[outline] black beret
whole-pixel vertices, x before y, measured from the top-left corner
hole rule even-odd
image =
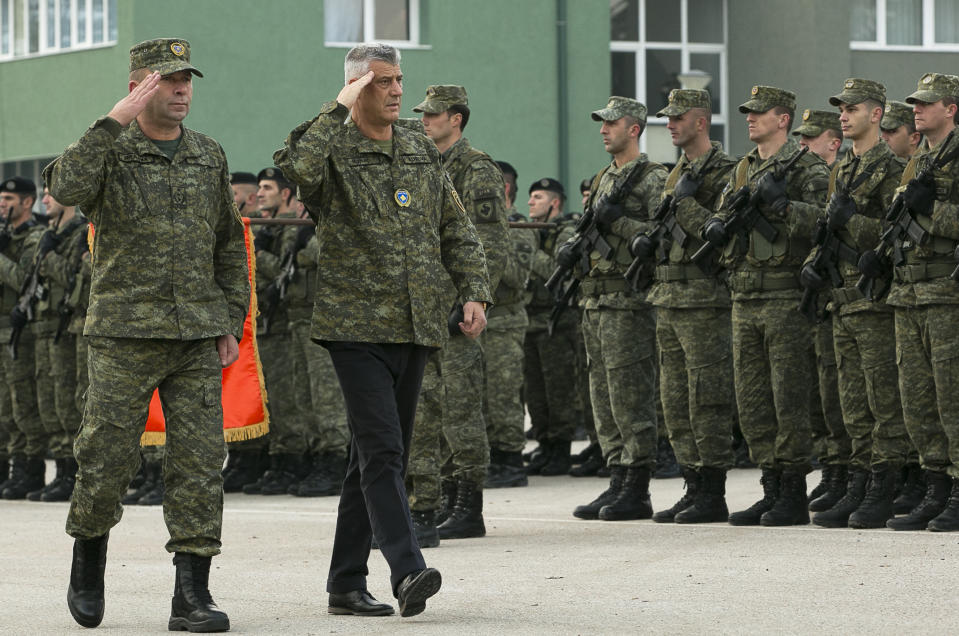
[[[30,179],[18,176],[15,176],[4,180],[0,184],[0,191],[31,195],[36,196],[37,190],[35,183]]]
[[[510,163],[503,161],[495,161],[501,170],[504,175],[511,174],[514,178],[518,177],[518,173],[514,167]]]
[[[261,170],[256,176],[257,183],[262,180],[266,179],[284,183],[288,182],[279,168],[273,167],[269,167]]]
[[[564,198],[566,197],[565,189],[560,182],[552,178],[542,178],[532,183],[529,189],[530,195],[533,191],[542,190],[554,192]]]
[[[250,172],[232,172],[231,177],[230,184],[244,184],[257,185],[258,181],[256,175]]]

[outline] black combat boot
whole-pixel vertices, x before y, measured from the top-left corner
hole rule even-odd
[[[246,485],[254,483],[262,474],[260,463],[260,449],[239,451],[230,451],[227,468],[224,472],[224,493],[240,492]],[[228,463],[232,461],[233,467]]]
[[[658,440],[655,471],[652,476],[657,479],[662,479],[679,477],[681,473],[680,467],[676,459],[674,451],[668,439],[664,437]]]
[[[45,467],[45,462],[43,457],[35,456],[21,457],[22,466],[20,474],[21,478],[4,489],[2,495],[4,499],[11,500],[20,500],[25,499],[27,494],[32,491],[42,489],[44,485]],[[15,462],[14,469],[15,473],[17,467]]]
[[[436,510],[431,510],[421,511],[411,510],[411,518],[416,539],[420,549],[436,547],[440,544],[440,538],[437,527],[436,520]]]
[[[926,490],[924,497],[916,507],[906,515],[890,519],[886,522],[886,526],[894,530],[925,530],[930,521],[940,515],[946,507],[952,488],[952,481],[946,473],[926,470],[925,474]]]
[[[612,466],[610,469],[610,478],[609,487],[595,499],[591,502],[587,504],[578,506],[573,510],[573,516],[581,519],[594,520],[599,518],[599,513],[602,508],[615,500],[623,486],[627,470],[622,466]]]
[[[55,476],[50,482],[41,488],[33,490],[27,493],[26,499],[30,501],[42,501],[42,495],[50,489],[57,487],[62,480],[63,476],[63,459],[55,459]]]
[[[571,458],[571,462],[577,465],[570,469],[568,475],[575,477],[583,477],[596,475],[599,469],[603,467],[605,463],[603,459],[602,450],[597,442],[592,442],[580,453],[575,457]]]
[[[807,500],[805,473],[793,470],[788,471],[784,470],[781,479],[780,492],[772,508],[761,516],[759,525],[770,526],[806,525],[810,522]]]
[[[163,475],[162,464],[158,463],[156,469],[156,475],[155,475],[152,488],[143,494],[136,502],[137,505],[148,506],[162,505],[165,494],[165,485]]]
[[[923,472],[918,464],[908,464],[902,468],[903,476],[902,482],[899,493],[893,503],[893,510],[896,515],[902,515],[907,514],[920,503],[923,497],[926,489]]]
[[[853,467],[848,473],[845,493],[830,509],[819,512],[813,516],[813,523],[822,527],[835,528],[847,527],[850,515],[861,506],[865,497],[870,474],[865,470]]]
[[[759,525],[762,515],[771,509],[779,495],[782,472],[771,468],[763,468],[760,482],[763,489],[763,497],[745,510],[730,514],[727,521],[735,526]]]
[[[314,497],[340,495],[342,487],[342,482],[345,475],[346,458],[332,453],[321,453],[313,456],[312,469],[298,484],[292,484],[289,489],[289,494],[302,497]]]
[[[300,456],[293,454],[271,454],[270,459],[270,467],[257,482],[243,487],[243,492],[247,494],[276,495],[287,494],[290,486],[300,481],[298,474],[300,470]]]
[[[822,479],[817,489],[824,484],[826,489],[814,498],[810,494],[810,499],[808,509],[813,512],[820,512],[830,510],[846,493],[848,474],[848,467],[844,465],[825,465],[822,472]]]
[[[548,476],[567,475],[571,467],[570,448],[571,444],[571,440],[551,440],[551,452],[547,461],[541,468],[539,474],[543,476]]]
[[[138,487],[124,496],[120,502],[124,505],[136,505],[139,500],[154,489],[158,479],[162,479],[162,466],[160,462],[148,461],[144,463],[144,479]]]
[[[599,519],[609,521],[647,519],[651,518],[653,514],[649,490],[650,471],[649,467],[631,467],[627,469],[622,487],[614,500],[599,510]]]
[[[691,467],[683,466],[682,471],[685,493],[671,508],[656,512],[652,517],[653,521],[659,523],[666,523],[673,522],[676,515],[686,509],[693,505],[696,496],[699,489],[700,479],[698,472]]]
[[[221,632],[230,630],[229,617],[217,607],[209,591],[208,586],[211,557],[202,557],[191,553],[177,552],[173,560],[176,567],[175,587],[168,630],[173,631],[208,632]]]
[[[108,533],[103,536],[91,539],[75,539],[70,580],[67,599],[69,609],[76,622],[87,628],[97,627],[101,623],[104,612],[104,575],[107,551]]]
[[[810,503],[815,499],[825,493],[829,484],[835,465],[824,465],[821,472],[820,481],[810,492],[808,497]]]
[[[893,504],[898,469],[887,468],[872,470],[869,485],[861,504],[848,518],[848,528],[867,529],[884,528],[887,521],[894,517]]]
[[[440,507],[436,514],[436,521],[437,525],[442,524],[451,514],[456,502],[457,488],[457,481],[450,479],[443,479],[441,482],[441,494]]]
[[[571,453],[570,460],[572,464],[577,465],[587,461],[593,454],[595,450],[599,448],[598,442],[592,441],[578,453],[572,454]]]
[[[513,452],[491,449],[491,464],[485,484],[486,488],[524,487],[528,486],[528,479],[520,451]]]
[[[526,469],[527,475],[540,475],[542,468],[548,464],[551,458],[554,448],[554,444],[553,440],[547,439],[541,439],[538,446],[531,454]]]
[[[44,490],[41,496],[41,501],[46,502],[60,502],[67,501],[71,498],[75,485],[78,468],[76,460],[73,457],[63,458],[63,473],[59,482],[54,486],[49,487]]]
[[[483,508],[483,492],[481,486],[467,481],[457,481],[457,488],[455,505],[446,520],[437,527],[440,539],[452,539],[482,537],[486,534],[485,526],[482,514]]]
[[[9,481],[11,472],[10,457],[6,455],[0,455],[0,493],[9,485],[8,481]]]
[[[950,532],[959,530],[959,479],[953,478],[952,481],[951,493],[947,502],[946,506],[942,512],[928,523],[927,530],[934,532]]]
[[[692,505],[675,515],[674,522],[680,524],[722,522],[728,521],[729,515],[725,497],[726,470],[721,468],[703,467],[699,469],[699,485]]]

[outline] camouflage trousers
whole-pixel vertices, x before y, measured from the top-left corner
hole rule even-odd
[[[310,323],[305,321],[291,323],[293,354],[293,382],[297,405],[301,413],[301,418],[307,422],[306,440],[310,451],[316,454],[332,454],[346,458],[350,437],[343,395],[328,350],[312,341],[310,337]]]
[[[289,454],[301,456],[307,451],[307,440],[312,431],[309,422],[298,405],[298,401],[306,398],[306,395],[298,395],[294,383],[294,374],[290,364],[293,359],[293,341],[290,333],[274,333],[256,337],[266,387],[270,420],[269,447],[270,454]]]
[[[7,461],[12,451],[12,445],[15,428],[12,417],[12,406],[9,391],[5,383],[0,382],[0,462]]]
[[[525,413],[522,397],[525,335],[528,323],[525,307],[494,307],[486,329],[480,338],[486,370],[483,409],[490,447],[501,451],[515,453],[523,451],[526,441],[524,433]]]
[[[76,405],[76,352],[75,335],[64,332],[56,345],[54,342],[55,332],[36,336],[35,353],[35,374],[38,406],[45,431],[49,437],[49,447],[52,455],[56,460],[73,456],[73,442],[80,425],[81,417]]]
[[[579,418],[580,402],[577,398],[577,373],[582,360],[578,354],[580,336],[577,329],[575,312],[567,311],[561,318],[550,337],[546,329],[534,328],[527,331],[524,342],[523,375],[524,396],[531,421],[538,439],[560,440],[564,441],[571,440]]]
[[[959,308],[955,305],[928,305],[916,307],[895,307],[896,354],[899,371],[899,385],[906,428],[917,449],[922,467],[937,472],[948,472],[951,477],[959,479],[959,368]]]
[[[810,420],[810,392],[813,380],[811,332],[807,320],[796,309],[796,301],[791,299],[733,301],[732,328],[734,374],[737,402],[742,433],[749,446],[752,460],[761,467],[809,471],[810,467],[811,441]]]
[[[587,366],[587,358],[582,329],[582,321],[581,316],[577,321],[575,328],[576,351],[575,376],[575,388],[577,397],[576,410],[579,415],[579,419],[587,435],[590,442],[597,442],[597,437],[589,389],[589,378]]]
[[[164,517],[170,537],[166,545],[167,552],[183,551],[207,557],[220,553],[223,497],[221,469],[226,455],[221,398],[221,369],[214,338],[190,341],[89,337],[90,384],[81,428],[74,447],[79,469],[66,526],[67,534],[77,538],[101,537],[122,519],[122,507],[119,503],[140,463],[139,443],[154,389],[158,388],[166,425],[166,440],[163,465],[164,492]]]
[[[601,307],[596,309],[585,309],[583,316],[583,332],[587,357],[591,401],[598,440],[608,466],[643,467],[654,468],[657,444],[656,391],[657,361],[655,339],[655,317],[652,309],[617,309]]]
[[[70,334],[74,335],[76,350],[75,402],[76,409],[81,415],[81,420],[84,411],[87,389],[89,385],[88,362],[88,342],[86,337],[81,334]]]
[[[864,470],[898,467],[906,462],[911,446],[903,418],[898,383],[894,317],[891,312],[866,311],[832,317],[835,355],[838,361],[839,392],[846,429],[851,440],[850,466]]]
[[[843,421],[843,412],[840,402],[837,373],[837,359],[833,344],[833,324],[831,319],[812,327],[812,343],[811,354],[818,379],[812,383],[810,394],[810,423],[813,451],[822,465],[848,465],[851,451],[849,435]]]
[[[19,454],[34,457],[47,455],[49,436],[41,420],[37,403],[35,369],[35,337],[25,329],[20,336],[18,347],[18,356],[15,361],[5,350],[1,356],[4,379],[9,396],[13,425],[11,430],[10,449],[11,454]],[[10,329],[1,329],[0,334],[0,341],[9,342]]]
[[[730,469],[734,462],[731,433],[732,415],[732,388],[731,325],[729,308],[683,308],[673,309],[659,307],[656,311],[656,334],[660,360],[660,388],[665,424],[677,461],[680,465],[697,468],[706,467]]]
[[[441,501],[441,483],[442,457],[448,453],[442,431],[442,424],[444,415],[445,391],[440,371],[440,350],[430,354],[425,367],[413,425],[408,464],[405,479],[410,510],[420,511],[439,510]]]

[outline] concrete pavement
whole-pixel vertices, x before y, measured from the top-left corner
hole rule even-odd
[[[956,631],[959,626],[959,534],[790,528],[738,528],[723,524],[688,526],[642,522],[580,521],[570,515],[575,505],[589,501],[605,488],[604,479],[536,476],[527,488],[486,490],[487,538],[451,541],[423,552],[429,564],[443,572],[443,588],[421,615],[409,619],[336,617],[326,614],[325,583],[338,499],[227,495],[224,516],[224,553],[214,560],[210,587],[219,606],[229,613],[235,634],[622,634],[626,633],[739,634],[890,634]],[[72,541],[63,531],[67,505],[0,501],[3,546],[0,552],[0,634],[79,634],[85,630],[73,622],[65,603]],[[106,578],[106,615],[96,634],[165,633],[173,584],[172,556],[163,551],[166,533],[160,508],[129,507],[111,536]],[[731,510],[743,509],[761,496],[758,470],[731,471],[728,498]],[[387,567],[376,551],[370,558],[369,591],[381,600],[390,600]],[[682,480],[654,480],[651,489],[655,509],[670,507],[682,494]],[[819,481],[816,472],[809,477],[810,487]]]

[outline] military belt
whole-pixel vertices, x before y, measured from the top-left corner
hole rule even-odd
[[[580,288],[584,296],[597,296],[603,294],[625,292],[630,290],[627,282],[623,277],[617,278],[603,279],[587,278],[582,281]]]
[[[733,292],[781,291],[782,290],[799,289],[800,287],[796,273],[792,271],[787,272],[779,271],[761,271],[754,271],[735,272],[728,278],[728,285]]]
[[[832,300],[838,305],[848,304],[865,298],[856,286],[833,289],[832,292]]]
[[[911,283],[938,278],[949,277],[956,267],[956,263],[928,262],[922,262],[918,263],[908,264],[895,267],[894,274],[895,281],[901,283]]]
[[[659,282],[684,282],[690,280],[708,279],[710,276],[706,274],[697,266],[693,264],[668,264],[666,265],[660,265],[655,268],[654,275],[655,280]]]

